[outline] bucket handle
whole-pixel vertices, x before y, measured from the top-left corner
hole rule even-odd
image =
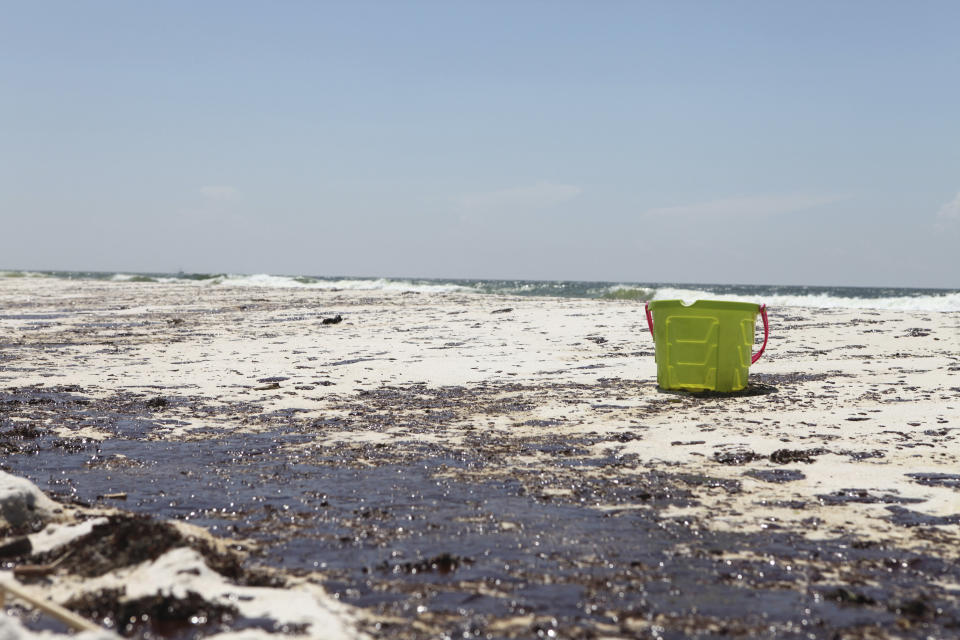
[[[767,345],[769,334],[769,323],[765,304],[762,304],[759,309],[761,317],[763,321],[764,331],[764,340],[758,352],[752,356],[751,363],[752,364],[759,360],[763,353]],[[652,337],[654,334],[652,313],[649,308],[649,302],[645,302],[645,311],[649,329]]]
[[[758,352],[752,356],[751,363],[752,364],[759,360],[764,352],[769,336],[769,323],[765,304],[760,305],[760,314],[763,320],[764,332],[764,340]]]

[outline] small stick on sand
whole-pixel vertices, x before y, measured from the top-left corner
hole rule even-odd
[[[54,617],[78,631],[95,631],[103,633],[109,633],[106,629],[78,615],[56,603],[46,600],[39,596],[32,593],[30,589],[17,584],[6,572],[1,572],[0,577],[0,605],[4,595],[9,594]]]
[[[57,567],[73,552],[72,550],[65,553],[56,560],[51,563],[39,565],[19,565],[13,568],[13,575],[16,577],[40,577],[52,574]]]

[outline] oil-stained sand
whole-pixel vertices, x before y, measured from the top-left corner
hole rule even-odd
[[[305,576],[363,611],[362,630],[375,636],[627,637],[950,637],[960,633],[957,458],[957,314],[921,317],[793,310],[776,314],[769,363],[754,366],[753,387],[733,397],[658,392],[648,337],[637,330],[643,311],[628,303],[386,295],[372,298],[266,291],[204,290],[126,285],[108,290],[130,308],[111,309],[104,291],[88,290],[70,310],[55,311],[63,300],[24,302],[4,352],[0,439],[6,469],[32,479],[62,502],[113,506],[159,519],[184,520],[243,543],[253,554],[243,563],[207,560],[233,580],[287,580]],[[226,628],[276,629],[188,598],[170,611],[202,611],[207,622],[174,633],[195,638]],[[69,603],[89,615],[118,610],[108,593]],[[68,557],[61,571],[85,571]],[[78,560],[91,542],[76,541]],[[321,325],[339,313],[343,323]]]

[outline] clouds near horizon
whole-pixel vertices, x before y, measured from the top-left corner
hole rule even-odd
[[[216,201],[230,201],[238,199],[240,195],[239,190],[235,187],[228,185],[206,185],[199,189],[200,194],[205,198]]]
[[[937,214],[937,218],[942,222],[955,222],[960,221],[960,192],[951,200],[942,205]]]
[[[665,217],[739,217],[775,215],[799,212],[845,200],[847,196],[828,194],[783,194],[781,195],[762,195],[728,198],[721,198],[708,201],[649,209],[643,212],[644,216]]]

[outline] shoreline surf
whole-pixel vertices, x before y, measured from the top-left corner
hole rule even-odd
[[[960,312],[960,289],[885,287],[862,287],[661,283],[471,279],[355,277],[337,276],[246,274],[85,272],[0,270],[0,279],[62,279],[72,281],[106,281],[148,283],[184,283],[202,287],[253,287],[323,291],[349,290],[379,292],[436,293],[469,293],[487,295],[600,299],[644,302],[649,300],[678,299],[688,300],[707,299],[739,301],[763,301],[769,306],[794,307],[903,310],[909,311]]]

